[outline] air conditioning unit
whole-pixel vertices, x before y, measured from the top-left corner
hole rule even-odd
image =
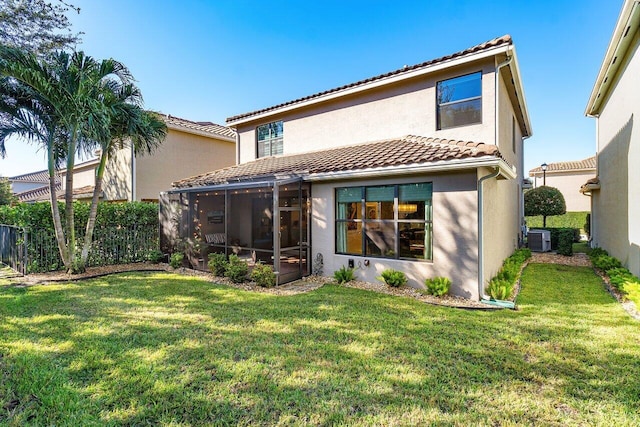
[[[528,246],[532,251],[539,252],[547,252],[551,250],[551,242],[550,231],[546,230],[539,230],[533,229],[528,232],[527,236],[528,240]]]

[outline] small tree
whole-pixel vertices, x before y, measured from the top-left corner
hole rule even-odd
[[[566,213],[566,204],[562,194],[556,187],[542,186],[525,192],[524,199],[525,216],[534,216],[543,215],[543,227],[546,227],[546,217],[549,216],[562,215]]]
[[[11,185],[7,177],[0,177],[0,206],[5,205],[9,205],[16,201],[16,197],[12,194]]]

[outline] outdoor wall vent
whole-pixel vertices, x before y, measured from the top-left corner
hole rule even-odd
[[[539,252],[547,252],[551,250],[551,244],[550,231],[546,230],[529,230],[527,237],[528,239],[528,246],[532,251]]]

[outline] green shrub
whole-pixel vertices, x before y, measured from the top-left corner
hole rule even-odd
[[[613,268],[607,271],[607,275],[609,276],[611,285],[618,289],[621,293],[626,294],[625,285],[633,283],[640,283],[639,279],[634,276],[629,270],[625,268],[620,267],[618,268]]]
[[[606,250],[599,247],[596,247],[589,250],[588,255],[592,260],[601,256],[607,256],[609,255],[607,251]]]
[[[377,279],[377,280],[381,281],[386,284],[393,287],[399,287],[404,286],[407,282],[407,278],[404,272],[392,269],[385,269],[381,274]]]
[[[334,274],[334,279],[340,284],[346,283],[354,280],[355,278],[354,269],[352,268],[348,268],[344,266],[343,265],[340,269],[335,271]]]
[[[164,255],[160,250],[154,249],[149,252],[147,256],[147,260],[152,263],[157,264],[164,260]]]
[[[451,280],[445,277],[436,277],[431,279],[426,279],[425,282],[426,289],[428,293],[437,297],[443,296],[448,293],[451,286]]]
[[[273,270],[272,266],[264,264],[258,262],[254,266],[250,276],[251,280],[260,286],[269,288],[275,286],[276,282],[276,276]]]
[[[593,266],[606,272],[612,269],[623,267],[621,263],[617,258],[606,255],[602,255],[592,259]]]
[[[514,287],[514,283],[503,279],[495,278],[490,281],[487,289],[487,293],[494,299],[499,300],[505,300],[510,297]]]
[[[222,277],[224,276],[228,263],[226,255],[223,253],[210,253],[208,256],[208,267],[215,276]]]
[[[237,283],[241,283],[245,281],[248,273],[248,268],[247,264],[243,261],[237,256],[237,255],[233,254],[229,256],[229,261],[226,267],[225,272],[225,276],[229,278],[232,282]]]
[[[183,263],[184,258],[184,254],[179,252],[178,252],[171,254],[170,261],[171,268],[172,267],[176,269],[181,267]]]
[[[573,255],[574,229],[561,229],[559,232],[557,253],[561,255],[569,256]]]

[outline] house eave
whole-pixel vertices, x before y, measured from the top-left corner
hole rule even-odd
[[[617,73],[620,67],[624,62],[624,58],[633,38],[633,35],[640,23],[640,2],[636,0],[626,0],[622,9],[615,28],[593,88],[585,111],[585,115],[591,117],[597,117],[601,112],[601,106],[609,91]],[[631,29],[627,33],[627,27]]]
[[[260,120],[268,117],[298,109],[307,107],[342,97],[366,91],[383,86],[433,73],[445,69],[469,63],[511,51],[512,45],[501,45],[489,48],[482,52],[470,54],[466,56],[443,61],[436,64],[429,65],[417,70],[409,71],[408,72],[379,79],[372,82],[315,97],[311,99],[288,105],[261,113],[227,121],[227,125],[231,127],[236,127],[242,124]],[[528,125],[528,115],[525,110]],[[519,83],[519,75],[517,79]]]
[[[515,168],[511,166],[503,160],[493,157],[478,158],[459,160],[447,160],[433,163],[408,165],[366,169],[360,170],[308,174],[303,180],[313,182],[356,179],[378,178],[384,175],[408,175],[426,173],[453,172],[465,170],[476,169],[481,167],[494,168],[498,168],[500,172],[500,176],[505,179],[515,179],[517,175]]]

